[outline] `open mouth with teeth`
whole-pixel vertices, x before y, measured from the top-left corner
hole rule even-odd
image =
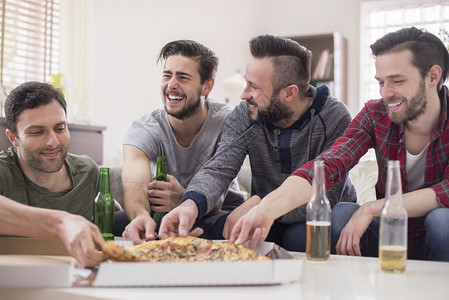
[[[166,96],[169,102],[172,103],[177,103],[182,101],[183,99],[184,101],[184,96],[171,94],[167,94]]]
[[[404,103],[404,100],[399,100],[401,101],[396,101],[389,103],[388,102],[388,107],[390,111],[396,111],[401,105],[402,104]]]

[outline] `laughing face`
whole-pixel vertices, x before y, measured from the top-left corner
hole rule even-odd
[[[26,109],[20,114],[17,126],[17,135],[14,140],[14,144],[18,149],[18,155],[22,168],[35,172],[54,173],[59,171],[62,167],[65,161],[67,155],[70,136],[67,128],[65,111],[57,101],[53,101],[48,104],[32,109]]]
[[[256,121],[262,118],[266,120],[273,125],[283,127],[282,124],[289,122],[293,115],[293,113],[280,99],[280,90],[274,90],[272,81],[273,65],[271,58],[256,58],[251,56],[247,64],[245,75],[246,85],[241,95],[241,100],[246,100],[249,106],[250,116],[253,121]]]
[[[411,61],[412,53],[408,50],[381,55],[376,58],[376,78],[379,83],[381,95],[387,108],[390,119],[395,123],[400,124],[404,124],[405,122],[414,120],[424,113],[427,102],[427,93],[425,80],[421,76],[417,68],[412,65]]]
[[[190,58],[179,55],[173,55],[168,57],[165,63],[161,85],[162,96],[165,109],[169,115],[181,120],[193,116],[200,106],[201,102],[201,96],[206,96],[203,94],[203,86],[198,69],[198,62]]]

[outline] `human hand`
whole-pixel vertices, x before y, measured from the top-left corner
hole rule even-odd
[[[58,225],[57,234],[62,241],[69,252],[78,262],[83,267],[91,267],[99,265],[102,262],[107,259],[107,255],[96,249],[95,245],[101,248],[105,242],[99,231],[98,227],[81,216],[66,213],[61,219],[61,221]]]
[[[158,181],[154,180],[148,184],[148,189],[147,193],[149,197],[149,201],[151,210],[155,212],[168,212],[178,206],[185,192],[184,188],[178,181],[174,176],[167,174],[167,182],[163,181]]]
[[[336,253],[340,255],[361,256],[360,243],[360,239],[367,229],[369,225],[373,219],[373,215],[370,214],[366,204],[360,207],[353,215],[341,232],[339,239],[336,245]]]
[[[265,240],[274,221],[257,205],[249,210],[247,214],[240,218],[235,225],[231,233],[229,240],[232,243],[240,244],[247,243],[248,248],[253,248],[262,244]]]
[[[132,241],[134,245],[140,244],[149,240],[155,239],[157,235],[155,231],[156,227],[155,221],[151,218],[149,214],[141,214],[132,220],[126,227],[124,231],[122,236],[127,240]]]
[[[163,239],[175,236],[197,236],[202,235],[203,229],[199,228],[195,228],[194,230],[190,231],[198,215],[198,210],[196,205],[193,200],[188,199],[182,203],[177,207],[164,216],[161,223],[159,233],[159,237]]]
[[[225,239],[230,239],[230,237],[232,230],[239,219],[243,216],[253,207],[260,203],[261,200],[259,196],[253,196],[238,207],[232,211],[226,219],[222,234]]]

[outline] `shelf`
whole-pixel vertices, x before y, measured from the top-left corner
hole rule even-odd
[[[332,32],[334,33],[316,35],[302,36],[292,36],[288,37],[304,46],[312,52],[311,84],[315,86],[321,83],[327,83],[331,89],[336,98],[346,104],[347,104],[347,41],[338,32]],[[326,61],[326,65],[321,64],[321,68],[318,68],[321,72],[316,72],[319,62],[323,52],[328,52],[327,60],[322,57],[322,61]],[[320,73],[323,75],[313,78],[314,73]]]

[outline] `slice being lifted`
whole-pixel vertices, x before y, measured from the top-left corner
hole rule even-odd
[[[210,240],[187,236],[189,237],[174,237],[163,240],[150,241],[136,246],[125,248],[111,241],[107,241],[102,247],[102,251],[110,256],[110,260],[126,262],[164,262],[187,261],[237,261],[260,260],[270,260],[269,258],[258,253],[240,244],[234,244],[226,242],[217,242]]]

